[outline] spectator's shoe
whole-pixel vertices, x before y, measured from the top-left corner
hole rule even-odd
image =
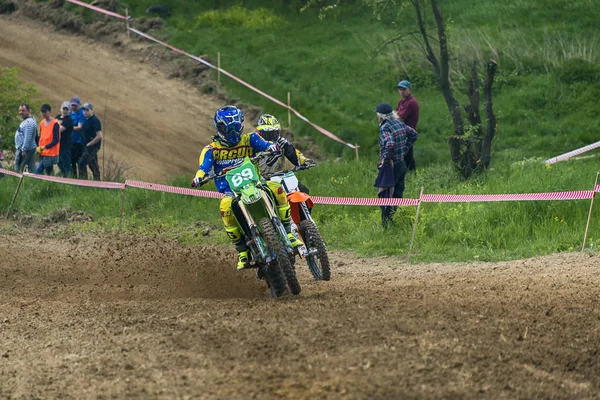
[[[246,268],[248,266],[249,262],[249,255],[248,250],[244,250],[239,252],[238,257],[237,270],[242,270]]]

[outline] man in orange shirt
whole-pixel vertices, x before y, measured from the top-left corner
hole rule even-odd
[[[48,175],[52,175],[53,171],[54,165],[58,163],[60,146],[60,126],[57,120],[52,117],[51,110],[51,106],[48,104],[43,104],[41,108],[41,113],[43,118],[40,124],[40,132],[39,147],[35,150],[40,154],[39,163],[36,170],[36,174],[43,174],[44,172]]]

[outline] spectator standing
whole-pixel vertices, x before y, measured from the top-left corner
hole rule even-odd
[[[25,166],[28,166],[28,171],[32,173],[36,170],[35,165],[35,151],[37,146],[36,142],[37,128],[37,122],[31,115],[30,105],[26,104],[21,104],[19,107],[19,116],[23,119],[15,135],[15,144],[16,150],[14,168],[17,172],[22,172]]]
[[[81,107],[81,102],[79,97],[75,96],[72,97],[70,102],[71,110],[70,114],[73,124],[71,155],[71,166],[74,177],[79,177],[78,164],[84,149],[82,129],[85,118],[83,111]]]
[[[85,120],[83,126],[83,135],[84,151],[78,164],[79,168],[79,177],[82,179],[87,179],[87,169],[88,165],[92,172],[94,180],[101,180],[97,154],[100,149],[103,137],[101,124],[100,121],[94,113],[92,104],[86,102],[82,107],[85,116]]]
[[[405,177],[407,169],[404,158],[418,137],[417,132],[412,128],[398,119],[396,114],[389,103],[382,103],[377,106],[376,111],[379,123],[379,132],[380,162],[378,163],[379,175],[375,185],[384,189],[379,192],[378,197],[383,198],[402,198],[405,187]],[[387,227],[391,221],[397,207],[389,206],[382,206],[382,226]]]
[[[60,142],[59,161],[58,163],[61,175],[65,177],[72,175],[71,155],[72,147],[72,142],[73,122],[70,113],[70,103],[65,101],[61,106],[61,113],[56,118],[60,126]]]
[[[43,104],[41,108],[41,113],[43,118],[40,123],[40,131],[39,146],[36,151],[40,154],[39,163],[35,172],[39,174],[45,173],[52,176],[54,167],[58,163],[60,148],[60,126],[57,120],[52,117],[51,110],[51,106],[48,104]]]
[[[401,98],[398,104],[397,113],[401,121],[416,131],[419,117],[419,104],[412,94],[412,89],[411,84],[408,80],[403,80],[398,83],[398,88]],[[412,147],[411,146],[405,158],[406,165],[409,171],[416,171],[416,166]]]

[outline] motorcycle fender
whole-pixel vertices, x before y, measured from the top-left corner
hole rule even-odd
[[[287,198],[289,202],[300,203],[308,201],[310,201],[310,197],[308,194],[301,192],[297,191],[299,192],[293,192],[287,195]]]

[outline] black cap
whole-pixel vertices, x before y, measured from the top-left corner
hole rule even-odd
[[[48,104],[44,104],[41,106],[41,110],[42,112],[47,111],[51,111],[51,106]]]
[[[375,111],[376,112],[380,114],[386,115],[391,113],[394,111],[393,110],[392,106],[388,103],[380,103],[377,107]]]

